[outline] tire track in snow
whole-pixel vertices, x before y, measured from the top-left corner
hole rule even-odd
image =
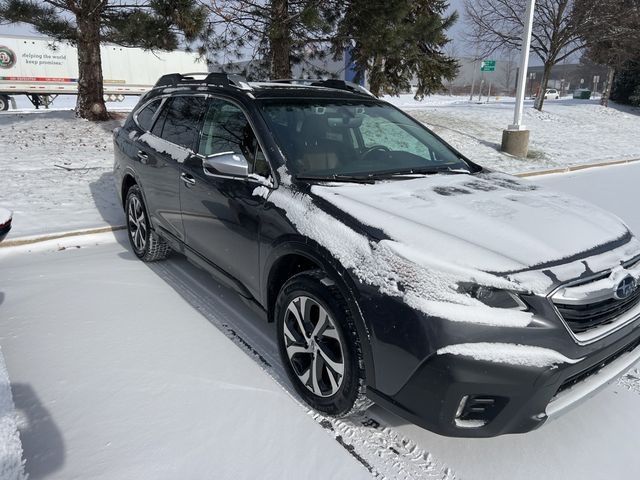
[[[640,368],[635,368],[628,372],[622,377],[618,380],[617,384],[635,393],[640,394]]]
[[[256,318],[256,314],[233,292],[223,287],[219,287],[219,294],[214,293],[215,281],[209,274],[190,265],[183,259],[173,259],[163,263],[148,265],[210,322],[247,354],[255,358],[265,372],[279,384],[301,407],[309,415],[341,445],[347,453],[366,468],[374,478],[408,480],[454,480],[458,478],[453,471],[411,440],[402,436],[367,413],[348,419],[338,419],[325,417],[306,406],[292,388],[286,375],[280,364],[273,332],[273,324],[268,324],[262,319]]]

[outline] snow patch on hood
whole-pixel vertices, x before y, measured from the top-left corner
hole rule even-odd
[[[437,350],[437,355],[442,355],[449,354],[470,357],[476,360],[522,366],[526,366],[542,368],[565,363],[572,364],[577,363],[583,359],[571,359],[553,350],[534,346],[516,344],[494,343],[482,343],[471,343],[451,345]]]
[[[166,141],[147,132],[140,136],[138,140],[145,143],[158,152],[166,154],[178,163],[182,163],[191,155],[189,150],[174,144]]]
[[[623,237],[628,231],[624,224],[614,216],[579,199],[548,190],[504,174],[490,172],[474,175],[436,175],[410,180],[379,182],[373,185],[345,184],[338,186],[313,185],[311,192],[367,225],[378,229],[407,248],[415,251],[423,258],[437,258],[444,262],[483,271],[502,272],[516,271],[547,262],[569,257]]]

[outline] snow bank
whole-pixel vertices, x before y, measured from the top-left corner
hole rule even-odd
[[[0,480],[26,480],[24,473],[24,462],[22,459],[22,447],[17,428],[16,415],[12,397],[9,379],[3,356],[0,352]]]
[[[470,357],[476,360],[523,366],[537,367],[542,368],[564,363],[575,364],[583,359],[571,359],[553,350],[540,347],[516,344],[492,343],[482,343],[469,343],[453,345],[442,348],[437,351],[437,355],[443,355],[450,354]]]

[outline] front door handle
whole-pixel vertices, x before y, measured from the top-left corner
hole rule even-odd
[[[146,164],[148,161],[148,155],[144,152],[139,150],[137,153],[137,156],[140,161],[142,164]]]
[[[186,173],[182,173],[181,175],[181,179],[187,186],[191,186],[195,185],[196,182],[194,177],[191,175]]]

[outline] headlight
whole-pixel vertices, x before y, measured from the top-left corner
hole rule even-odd
[[[460,291],[467,294],[488,306],[494,308],[521,310],[527,310],[527,306],[520,298],[517,294],[509,291],[497,289],[490,287],[482,286],[471,284],[460,284]]]

